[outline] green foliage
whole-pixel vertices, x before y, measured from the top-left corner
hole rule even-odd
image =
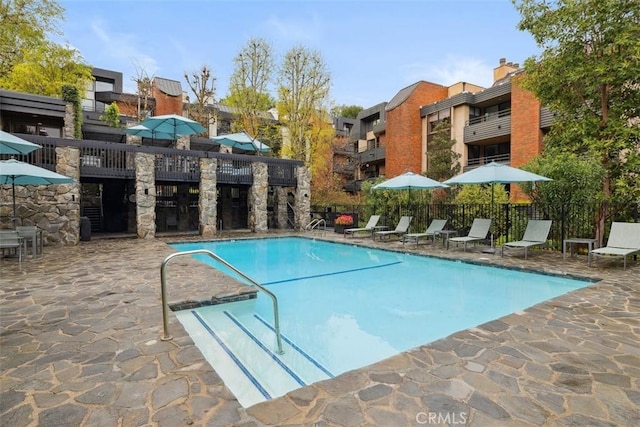
[[[334,108],[333,113],[334,117],[343,117],[347,118],[356,119],[358,114],[364,109],[362,106],[356,105],[342,105]]]
[[[553,2],[537,0],[512,0],[521,15],[520,29],[530,32],[544,50],[539,58],[533,57],[526,60],[523,86],[534,93],[541,102],[556,114],[551,132],[545,139],[546,149],[569,152],[596,160],[604,169],[601,182],[602,193],[605,200],[624,204],[640,199],[640,188],[638,175],[640,131],[637,120],[640,115],[640,86],[638,82],[640,66],[640,3],[636,0],[560,0]]]
[[[509,203],[509,196],[505,188],[502,184],[485,185],[473,184],[461,186],[454,199],[454,203],[459,204],[483,204],[490,205],[492,201],[492,186],[493,188],[493,201],[495,205]]]
[[[459,161],[461,155],[452,149],[456,143],[456,139],[451,139],[451,126],[449,122],[441,122],[434,127],[434,137],[427,143],[427,160],[428,164],[425,176],[440,182],[444,181],[456,175],[460,172],[461,168]],[[449,200],[452,196],[452,189],[438,190],[434,194],[437,201],[442,202]]]
[[[331,78],[324,60],[320,52],[298,46],[289,50],[285,55],[279,74],[278,85],[278,101],[277,106],[279,119],[287,131],[283,148],[283,153],[286,157],[304,161],[309,166],[313,160],[312,147],[317,147],[317,143],[310,138],[323,133],[315,131],[314,127],[325,126],[322,118],[323,112],[328,111],[327,105],[331,84]]]
[[[531,183],[522,183],[521,187],[534,203],[553,206],[572,205],[591,205],[601,201],[602,195],[601,183],[604,172],[603,167],[594,159],[565,152],[557,152],[553,150],[546,150],[544,154],[532,160],[522,168],[526,170],[553,179],[553,181],[537,183],[534,187]]]
[[[81,100],[79,91],[77,87],[69,85],[64,85],[61,89],[61,97],[63,100],[72,104],[74,112],[74,139],[82,139],[82,129],[81,131],[82,122],[83,116],[82,118]]]
[[[257,135],[266,133],[264,128],[271,125],[270,121],[263,113],[275,106],[276,102],[267,91],[271,85],[275,67],[273,49],[271,45],[261,38],[252,38],[245,45],[234,59],[235,66],[234,71],[230,78],[229,88],[230,92],[222,103],[234,107],[238,113],[232,124],[233,132],[245,131],[251,135]]]
[[[18,1],[2,0],[0,4],[0,76],[6,76],[11,73],[15,64],[23,62],[25,53],[35,49],[41,45],[47,43],[47,33],[60,34],[57,25],[63,18],[64,9],[53,0],[22,0]]]
[[[115,127],[118,128],[122,127],[120,123],[120,111],[118,106],[115,102],[106,106],[103,113],[99,118],[101,120],[111,127]]]
[[[12,69],[8,74],[0,76],[0,87],[10,90],[48,96],[61,97],[62,86],[67,85],[75,86],[82,94],[92,78],[92,67],[84,63],[78,51],[74,49],[53,43],[45,42],[23,53],[22,61],[14,64]]]
[[[367,210],[373,213],[378,212],[394,211],[401,207],[413,207],[430,203],[432,198],[432,190],[419,190],[413,189],[409,191],[404,189],[400,190],[392,189],[374,189],[371,187],[387,180],[383,177],[379,177],[376,181],[363,181],[361,190],[364,197],[364,204],[367,208]]]

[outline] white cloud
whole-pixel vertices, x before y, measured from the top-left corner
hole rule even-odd
[[[140,41],[135,34],[124,33],[111,30],[103,20],[95,20],[90,23],[91,32],[96,36],[99,43],[92,47],[93,54],[98,56],[105,67],[123,72],[125,77],[123,83],[125,92],[135,92],[136,88],[131,78],[137,76],[139,71],[144,71],[150,77],[154,77],[160,68],[157,60],[140,46]],[[94,59],[92,62],[97,66],[100,67]],[[86,58],[87,55],[83,53]]]
[[[322,33],[322,24],[320,18],[314,14],[308,19],[301,19],[287,21],[275,15],[272,15],[263,23],[267,30],[280,40],[297,44],[315,41],[319,39]]]

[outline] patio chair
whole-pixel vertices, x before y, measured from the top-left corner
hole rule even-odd
[[[447,250],[449,247],[449,242],[464,243],[464,250],[466,253],[467,243],[472,242],[484,241],[487,240],[492,220],[490,219],[475,218],[473,222],[470,230],[467,236],[454,237],[450,237],[447,241]]]
[[[367,223],[364,227],[358,228],[346,228],[343,233],[345,236],[349,234],[353,235],[358,232],[368,232],[372,235],[380,219],[380,215],[371,215]]]
[[[525,259],[527,259],[528,249],[532,247],[546,245],[552,222],[551,220],[529,220],[522,239],[523,240],[507,242],[501,247],[501,256],[504,256],[504,252],[505,248],[524,248]]]
[[[426,237],[427,238],[431,237],[435,244],[435,239],[438,234],[443,230],[448,220],[438,219],[433,219],[427,228],[424,233],[413,233],[405,234],[403,240],[403,244],[409,242],[415,242],[417,247],[418,246],[420,238]]]
[[[4,257],[5,254],[14,254],[18,256],[19,261],[19,265],[21,265],[23,253],[26,255],[26,245],[24,240],[17,231],[9,230],[0,230],[0,251]]]
[[[393,230],[387,230],[374,232],[373,238],[375,239],[377,235],[381,241],[384,236],[390,239],[391,236],[396,236],[400,237],[404,235],[408,232],[409,227],[412,220],[412,216],[404,216],[400,218],[400,219],[395,229]]]
[[[607,242],[607,246],[600,248],[594,249],[589,252],[589,265],[591,265],[591,261],[594,255],[611,256],[619,256],[624,258],[624,268],[626,271],[626,266],[627,256],[640,252],[640,223],[613,222],[611,226],[609,237]]]

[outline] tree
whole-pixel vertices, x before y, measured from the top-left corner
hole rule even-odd
[[[60,97],[62,93],[62,86],[67,85],[76,87],[81,94],[85,92],[87,85],[92,79],[92,67],[84,62],[78,51],[69,47],[49,42],[45,42],[24,51],[20,62],[15,63],[8,74],[0,76],[0,85],[5,89],[42,95]]]
[[[285,143],[283,147],[283,154],[290,158],[302,160],[309,166],[313,158],[311,150],[319,148],[320,141],[312,141],[314,135],[322,134],[313,130],[313,126],[324,126],[324,120],[318,118],[325,111],[330,89],[331,79],[324,60],[319,52],[299,46],[291,49],[286,53],[281,67],[279,71],[278,110],[279,119],[285,128]]]
[[[189,103],[188,108],[190,116],[204,126],[207,134],[211,120],[211,115],[206,106],[213,102],[215,93],[215,77],[212,75],[210,67],[203,64],[199,70],[191,72],[191,79],[187,73],[184,74],[186,82],[196,98],[196,103]]]
[[[16,63],[22,62],[25,53],[47,42],[47,34],[61,34],[57,27],[59,21],[63,19],[63,13],[64,9],[53,0],[1,0],[0,5],[0,60],[0,76],[7,76],[12,70]]]
[[[111,103],[105,107],[103,114],[100,115],[99,119],[105,122],[108,126],[112,127],[121,128],[120,121],[120,109],[116,103]]]
[[[451,139],[450,134],[451,124],[445,121],[436,125],[433,130],[433,137],[427,143],[427,167],[426,176],[438,181],[444,181],[458,174],[461,168],[459,161],[461,155],[453,150],[453,146],[457,143],[455,139]]]
[[[152,87],[153,77],[150,77],[145,69],[141,65],[136,63],[134,65],[136,69],[136,75],[130,79],[136,84],[136,92],[135,105],[128,108],[131,111],[135,111],[135,115],[136,121],[141,122],[149,116],[151,112],[150,102],[149,101],[152,96]]]
[[[640,200],[640,128],[638,120],[640,116],[640,42],[640,3],[636,0],[511,0],[521,15],[519,29],[530,32],[543,51],[538,58],[534,57],[525,60],[525,73],[521,80],[524,87],[533,92],[544,105],[549,107],[555,114],[553,127],[545,139],[546,149],[572,153],[596,160],[603,168],[601,187],[604,200],[623,204]],[[599,220],[602,232],[605,213],[602,209]]]
[[[362,106],[354,105],[341,105],[336,107],[332,110],[332,114],[336,117],[343,117],[347,118],[356,119],[358,114],[364,109]]]
[[[230,80],[230,94],[225,100],[226,105],[234,107],[238,113],[238,118],[231,126],[236,131],[243,130],[255,137],[264,133],[264,127],[270,125],[269,121],[265,120],[264,113],[275,105],[275,101],[268,93],[269,86],[272,82],[275,65],[272,46],[261,38],[254,38],[249,40],[234,59],[235,68]]]

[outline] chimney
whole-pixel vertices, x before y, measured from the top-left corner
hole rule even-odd
[[[506,58],[500,58],[498,67],[494,68],[493,79],[494,83],[499,80],[503,79],[505,77],[510,73],[519,69],[519,64],[510,62],[507,63]]]

